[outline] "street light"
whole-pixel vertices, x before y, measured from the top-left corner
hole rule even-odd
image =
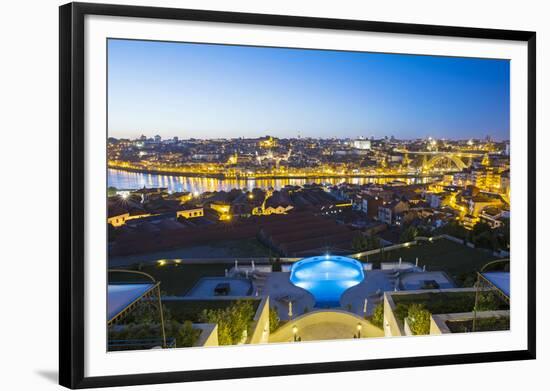
[[[358,338],[361,338],[361,333],[362,325],[363,324],[359,323],[357,325],[357,334]]]
[[[296,325],[295,324],[292,328],[293,338],[295,343],[297,340],[297,333],[298,329]]]

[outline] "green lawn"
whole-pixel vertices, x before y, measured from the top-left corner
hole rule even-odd
[[[278,254],[254,238],[249,239],[237,240],[226,240],[200,245],[182,247],[142,254],[136,254],[121,256],[109,257],[109,263],[110,267],[121,267],[138,263],[156,261],[160,259],[178,259],[194,258],[198,259],[207,258],[239,258],[272,257],[276,258]]]
[[[225,276],[225,269],[229,269],[233,266],[229,264],[182,264],[177,265],[173,264],[162,266],[156,265],[147,265],[142,267],[141,271],[149,274],[162,283],[160,286],[163,295],[183,295],[192,288],[199,279],[203,277]]]
[[[421,242],[414,246],[384,252],[368,256],[368,261],[377,265],[381,262],[391,262],[398,261],[401,256],[403,262],[415,263],[416,257],[419,259],[419,266],[426,265],[426,269],[430,271],[445,271],[460,286],[472,286],[475,280],[476,273],[485,264],[497,258],[493,256],[490,252],[480,249],[475,249],[444,239],[439,239],[432,242]],[[366,262],[366,257],[361,259]]]

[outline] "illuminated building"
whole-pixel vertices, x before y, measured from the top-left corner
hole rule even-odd
[[[193,198],[193,194],[190,192],[177,192],[179,193],[175,193],[171,194],[171,198],[173,198],[179,200],[181,204],[183,204],[189,201]]]
[[[503,172],[500,177],[500,189],[503,194],[505,194],[509,195],[510,191],[510,170]]]
[[[192,208],[187,208],[182,210],[178,210],[176,213],[176,218],[182,217],[186,219],[196,218],[199,217],[203,217],[204,215],[204,209],[201,207],[196,207]]]
[[[473,170],[471,174],[470,183],[479,188],[483,190],[490,191],[499,191],[501,187],[501,176],[496,170],[489,168],[490,169]]]
[[[371,148],[371,141],[366,139],[358,139],[353,141],[353,147],[357,149],[364,150],[370,150]]]
[[[490,165],[490,162],[488,154],[486,154],[488,153],[484,154],[481,164],[486,167]]]
[[[485,194],[478,194],[470,199],[468,203],[469,209],[469,213],[476,217],[480,214],[482,210],[490,206],[499,207],[503,205],[503,201],[498,197],[491,197]]]
[[[277,140],[275,139],[271,136],[267,136],[266,138],[260,140],[259,143],[259,147],[262,148],[273,148],[277,146]]]
[[[127,211],[122,213],[118,213],[108,217],[107,219],[107,223],[113,225],[111,226],[118,227],[124,225],[128,219],[129,219],[130,215]]]
[[[212,203],[211,205],[210,203],[210,208],[217,212],[219,215],[219,219],[223,221],[227,221],[231,219],[231,215],[229,213],[231,208],[229,204],[219,203]]]
[[[395,224],[397,215],[409,209],[409,203],[402,201],[393,201],[388,204],[380,206],[378,209],[378,219],[382,222],[391,225]]]
[[[255,207],[252,211],[252,215],[269,215],[276,214],[278,215],[285,214],[293,209],[287,193],[283,193],[278,191],[273,191],[271,188],[266,191],[265,197],[260,207]]]
[[[486,223],[493,229],[501,227],[503,223],[500,219],[505,213],[498,208],[492,208],[490,207],[483,210],[479,216],[480,220]]]

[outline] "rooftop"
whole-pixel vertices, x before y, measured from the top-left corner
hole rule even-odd
[[[510,272],[486,272],[481,275],[509,298],[510,296]]]
[[[135,301],[147,293],[156,286],[155,284],[149,283],[136,283],[134,284],[109,284],[108,289],[107,312],[108,320],[112,319]]]

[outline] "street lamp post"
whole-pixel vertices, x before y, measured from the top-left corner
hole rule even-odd
[[[361,338],[361,335],[362,325],[363,324],[359,323],[357,325],[357,338]]]
[[[288,313],[289,319],[292,319],[293,313],[292,303],[290,300],[288,303]]]
[[[297,342],[297,333],[298,329],[296,325],[294,325],[292,329],[293,337],[294,342]]]

